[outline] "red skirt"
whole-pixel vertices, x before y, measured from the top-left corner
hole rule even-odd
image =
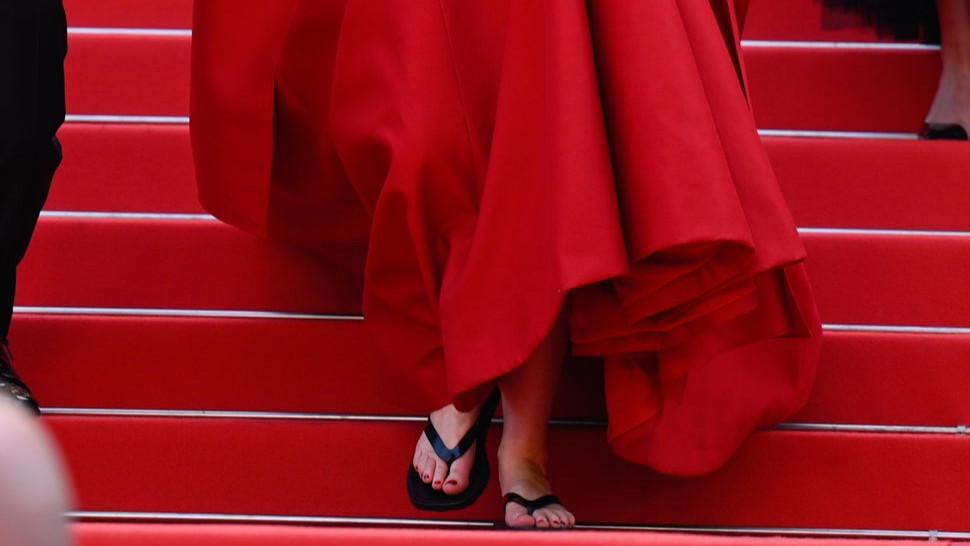
[[[804,251],[757,134],[739,80],[728,6],[716,0],[286,0],[206,0],[195,5],[192,130],[202,203],[217,216],[250,231],[299,242],[364,275],[363,310],[385,362],[385,374],[408,404],[427,410],[453,402],[462,408],[476,402],[496,379],[523,364],[562,313],[568,315],[573,354],[604,356],[610,441],[619,456],[671,473],[698,474],[722,465],[752,430],[782,420],[806,401],[817,361],[821,329],[803,266]]]

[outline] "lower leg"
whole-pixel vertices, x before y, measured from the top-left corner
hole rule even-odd
[[[926,123],[934,125],[959,124],[966,129],[970,129],[970,0],[937,0],[942,42],[942,70],[938,88],[929,112],[925,119]]]
[[[502,439],[498,452],[499,476],[502,493],[515,493],[530,500],[552,493],[547,475],[548,449],[548,426],[557,382],[566,351],[567,335],[565,321],[560,318],[532,356],[518,369],[500,380],[499,386],[502,393],[503,421]],[[572,526],[576,519],[559,503],[538,511],[530,517],[524,507],[511,503],[506,506],[506,523],[518,527],[557,527]]]
[[[36,146],[34,150],[13,154],[0,149],[0,178],[4,183],[0,189],[0,395],[8,396],[33,413],[39,413],[37,403],[29,389],[14,370],[7,340],[13,309],[17,266],[23,257],[36,225],[40,211],[46,199],[54,170],[60,161],[60,145],[53,139]]]

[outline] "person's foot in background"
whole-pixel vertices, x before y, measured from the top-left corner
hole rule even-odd
[[[922,137],[929,139],[944,139],[967,140],[967,135],[970,130],[970,0],[937,0],[937,4],[941,35],[942,70],[939,85],[930,110],[926,117]]]
[[[0,339],[0,395],[9,398],[17,403],[33,415],[39,415],[40,413],[38,405],[32,393],[25,383],[19,377],[13,367],[12,362],[12,356],[8,344],[5,340]]]

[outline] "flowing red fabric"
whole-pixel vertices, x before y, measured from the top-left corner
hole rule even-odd
[[[276,1],[208,0],[195,4],[192,130],[202,202],[218,217],[252,231],[302,243],[347,267],[364,269],[363,310],[385,362],[386,375],[404,401],[427,411],[453,401],[461,408],[475,403],[496,379],[523,364],[563,312],[569,319],[573,354],[604,356],[610,441],[619,456],[674,474],[699,474],[721,466],[753,429],[780,421],[806,401],[817,360],[820,328],[802,262],[804,252],[753,124],[738,77],[729,5],[710,0],[300,0]]]

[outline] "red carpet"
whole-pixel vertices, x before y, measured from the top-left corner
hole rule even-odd
[[[451,546],[455,544],[470,546],[492,546],[519,545],[526,541],[536,546],[556,545],[561,546],[698,546],[792,546],[805,544],[804,540],[773,537],[761,538],[740,538],[647,533],[605,532],[584,531],[545,533],[476,531],[450,531],[359,529],[323,529],[289,526],[268,527],[248,525],[198,525],[116,524],[85,523],[77,526],[76,531],[79,546],[199,546],[217,543],[229,543],[240,546],[300,546],[309,545],[372,546],[395,546],[419,543],[428,546]],[[834,546],[844,544],[841,540],[816,540],[811,543],[818,546]],[[872,540],[854,540],[853,546],[874,546],[882,543]],[[898,541],[892,543],[901,546],[912,546],[923,543],[914,541]],[[938,541],[939,546],[947,545],[948,541]]]
[[[301,255],[210,220],[158,220],[42,218],[31,252],[23,265],[18,297],[19,305],[261,310],[297,312],[359,313],[359,289],[354,276],[309,255]],[[970,300],[964,280],[970,277],[970,239],[966,237],[807,233],[804,238],[809,254],[809,264],[823,322],[939,326],[970,323]],[[74,270],[78,277],[70,284],[64,283],[60,271]]]
[[[170,28],[179,29],[191,28],[192,16],[192,0],[171,0],[157,1],[135,0],[63,0],[70,25],[78,27]]]
[[[970,278],[970,237],[908,236],[854,234],[844,235],[808,234],[803,237],[809,254],[810,268],[822,318],[825,323],[837,323],[945,326],[970,324],[970,288],[965,281]]]
[[[793,129],[913,132],[919,128],[921,117],[929,105],[939,74],[938,54],[933,50],[891,51],[876,49],[827,49],[748,45],[745,49],[752,101],[758,123],[765,129]],[[72,114],[106,114],[188,116],[188,97],[190,36],[146,36],[73,34],[70,39],[71,57],[67,72],[68,108]],[[844,89],[854,89],[854,93],[845,93]]]
[[[811,401],[791,422],[819,425],[817,430],[773,430],[757,434],[725,469],[703,479],[668,479],[612,457],[600,426],[556,425],[552,435],[559,458],[552,470],[560,493],[585,523],[970,532],[965,513],[970,482],[965,469],[970,447],[958,426],[970,422],[970,287],[970,238],[964,234],[874,233],[865,230],[970,231],[967,144],[867,139],[765,137],[766,145],[797,223],[803,228],[854,228],[859,232],[804,230],[823,323],[877,328],[863,333],[832,325],[825,335],[819,376]],[[442,516],[413,511],[403,492],[404,465],[421,423],[380,418],[408,414],[384,399],[362,322],[260,317],[69,314],[20,310],[10,333],[19,367],[46,408],[209,410],[379,416],[374,420],[350,420],[82,415],[69,410],[43,418],[61,441],[74,479],[80,511],[151,512],[495,521],[501,509],[496,483],[470,511]],[[19,306],[358,313],[358,285],[347,272],[208,220],[196,218],[44,217],[20,274]],[[754,105],[761,128],[912,132],[918,127],[936,81],[937,52],[750,45],[745,49]],[[68,123],[61,132],[66,155],[47,206],[48,211],[198,214],[186,124]],[[75,523],[77,543],[83,546],[241,544],[501,544],[510,543],[783,546],[805,539],[589,531],[539,534],[452,530],[126,522]],[[67,63],[69,115],[188,116],[188,35],[74,34]],[[190,0],[65,0],[72,27],[187,29],[192,25]],[[864,29],[820,30],[818,5],[812,0],[753,0],[746,40],[875,41],[873,33]],[[598,365],[573,361],[565,375],[555,413],[560,419],[602,420]],[[941,427],[852,432],[824,424]],[[810,546],[845,545],[846,539],[811,539]],[[951,330],[891,331],[886,326],[947,328]]]
[[[11,335],[18,340],[17,359],[30,364],[22,372],[50,407],[133,408],[388,415],[401,413],[402,409],[382,398],[376,366],[361,322],[212,318],[49,315],[20,314]],[[970,382],[970,336],[951,335],[827,332],[823,344],[823,357],[814,393],[807,407],[791,419],[796,422],[827,423],[952,426],[970,421],[970,400],[962,387]],[[596,386],[602,383],[599,364],[587,361],[572,362],[562,380],[555,416],[559,418],[602,420],[605,415],[601,392]],[[97,355],[97,373],[69,364],[88,360]]]
[[[42,218],[29,257],[22,265],[22,281],[18,287],[18,305],[264,310],[298,312],[359,313],[359,274],[345,272],[310,255],[294,252],[212,220]],[[71,284],[65,283],[59,271],[72,270],[77,276]]]
[[[822,360],[813,394],[807,406],[790,420],[797,422],[902,425],[939,425],[950,426],[970,422],[970,408],[964,386],[969,384],[970,336],[946,334],[905,334],[828,332],[824,336]]]
[[[970,220],[964,200],[966,173],[970,171],[970,155],[963,153],[964,143],[939,141],[931,143],[910,141],[785,138],[768,137],[764,140],[795,219],[800,226],[853,227],[930,230],[970,230]],[[68,154],[48,201],[47,210],[198,213],[203,212],[197,200],[187,125],[69,123],[58,133]]]
[[[970,216],[967,212],[967,175],[970,171],[970,154],[966,154],[966,143],[950,141],[923,142],[890,140],[801,138],[765,138],[765,142],[780,183],[797,224],[806,227],[835,227],[919,230],[970,230]]]
[[[758,432],[726,467],[704,478],[682,479],[661,476],[643,468],[619,461],[609,452],[602,429],[590,427],[553,427],[552,448],[562,455],[549,468],[558,493],[588,523],[890,529],[962,529],[966,521],[964,501],[970,478],[961,462],[970,457],[970,442],[959,436],[778,431]],[[374,518],[430,518],[410,506],[404,492],[401,464],[388,463],[388,455],[412,443],[424,423],[247,419],[52,416],[45,418],[60,439],[74,475],[79,504],[86,510],[331,516]],[[493,520],[502,512],[498,485],[494,479],[476,505],[462,512],[429,515],[434,519]],[[492,454],[499,435],[496,426],[490,441]]]
[[[748,68],[751,101],[759,127],[769,129],[792,129],[861,131],[917,132],[931,101],[940,70],[938,51],[890,51],[871,49],[745,47],[745,59]]]
[[[188,97],[190,38],[186,36],[137,36],[106,34],[93,35],[72,33],[69,37],[69,59],[65,69],[68,114],[96,114],[174,116],[188,116]],[[74,27],[77,23],[69,19],[69,24]]]
[[[876,42],[880,39],[872,29],[857,27],[841,29],[823,29],[821,25],[822,17],[817,0],[786,0],[782,2],[766,0],[753,0],[743,34],[746,39],[767,40],[834,42],[842,41],[849,42]]]
[[[193,181],[194,173],[187,125],[109,124],[67,123],[58,133],[67,157],[58,171],[58,183],[53,185],[47,203],[47,210],[188,213],[203,213]]]

